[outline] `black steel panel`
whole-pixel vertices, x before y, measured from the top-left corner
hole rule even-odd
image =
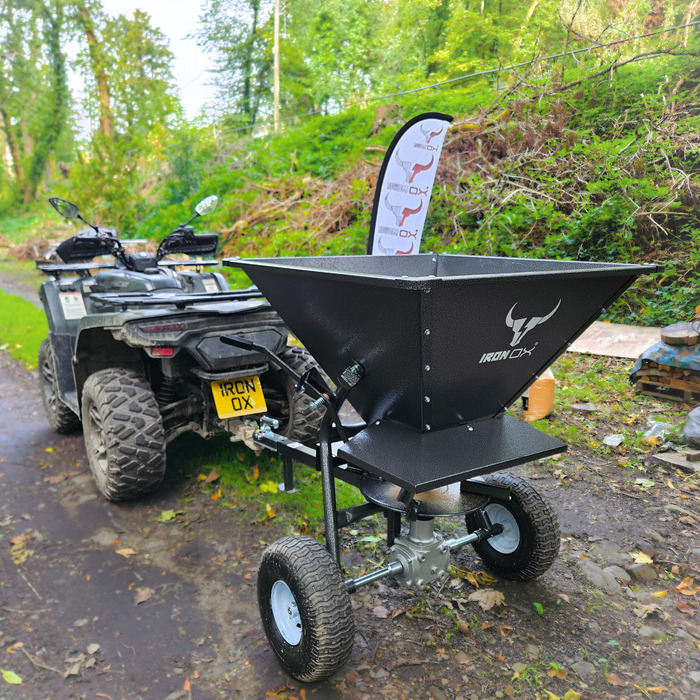
[[[230,259],[224,263],[243,268],[296,335],[333,379],[356,360],[366,372],[349,396],[352,403],[366,422],[389,418],[425,432],[498,415],[536,378],[637,276],[654,271],[654,266],[444,255],[409,256],[339,256],[250,260]]]
[[[456,482],[504,469],[565,451],[567,445],[507,415],[499,418],[422,434],[388,420],[371,425],[338,450],[338,457],[396,485],[418,493]],[[461,456],[455,462],[455,455]]]

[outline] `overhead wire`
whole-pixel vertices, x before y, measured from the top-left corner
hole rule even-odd
[[[541,62],[545,62],[568,56],[572,56],[582,53],[591,52],[621,44],[662,34],[682,29],[700,25],[700,20],[631,37],[616,40],[603,44],[595,43],[595,45],[563,52],[502,67],[488,69],[448,79],[427,85],[398,92],[385,94],[358,99],[347,104],[345,108],[362,104],[411,94],[452,84],[477,77],[481,77],[514,70]],[[263,126],[271,125],[273,121],[267,121],[260,124],[228,128],[217,132],[217,136],[240,131],[246,131]],[[279,122],[286,122],[311,116],[323,114],[323,110],[315,110],[281,118]]]

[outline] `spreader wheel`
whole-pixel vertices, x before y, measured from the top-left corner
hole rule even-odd
[[[259,608],[265,633],[284,670],[298,680],[306,682],[319,681],[332,675],[350,658],[354,637],[354,623],[350,596],[346,589],[338,566],[323,546],[310,537],[284,537],[266,549],[261,560],[257,582]]]
[[[558,554],[560,543],[560,530],[556,514],[549,501],[539,494],[527,480],[509,473],[499,473],[485,477],[486,483],[511,489],[511,500],[502,500],[491,499],[485,510],[493,524],[500,523],[503,527],[503,533],[473,545],[475,550],[487,567],[503,578],[510,580],[530,580],[539,577],[549,569]],[[466,519],[467,528],[471,533],[480,527],[474,514],[467,514]]]

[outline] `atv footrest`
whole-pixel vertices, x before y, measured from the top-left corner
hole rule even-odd
[[[557,454],[567,450],[567,445],[509,416],[497,418],[431,432],[420,433],[400,424],[384,421],[369,426],[338,450],[338,457],[377,476],[412,492],[417,493]]]

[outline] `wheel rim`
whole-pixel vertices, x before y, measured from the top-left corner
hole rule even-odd
[[[277,628],[285,642],[292,646],[296,646],[300,643],[302,635],[302,626],[297,604],[293,594],[289,587],[284,581],[278,580],[273,584],[271,592],[271,606],[274,620]]]
[[[88,411],[87,434],[90,448],[95,459],[95,461],[101,473],[106,475],[108,472],[108,462],[105,443],[105,437],[101,418],[95,405],[91,404]]]
[[[520,529],[516,519],[512,513],[506,508],[499,504],[490,504],[484,509],[492,524],[499,524],[503,526],[503,532],[487,540],[489,544],[493,549],[502,554],[511,554],[516,551],[520,543],[521,538]]]
[[[43,388],[46,400],[49,407],[52,411],[54,409],[56,402],[56,394],[54,386],[54,376],[53,369],[48,359],[45,359],[42,364],[41,369],[41,373]]]

